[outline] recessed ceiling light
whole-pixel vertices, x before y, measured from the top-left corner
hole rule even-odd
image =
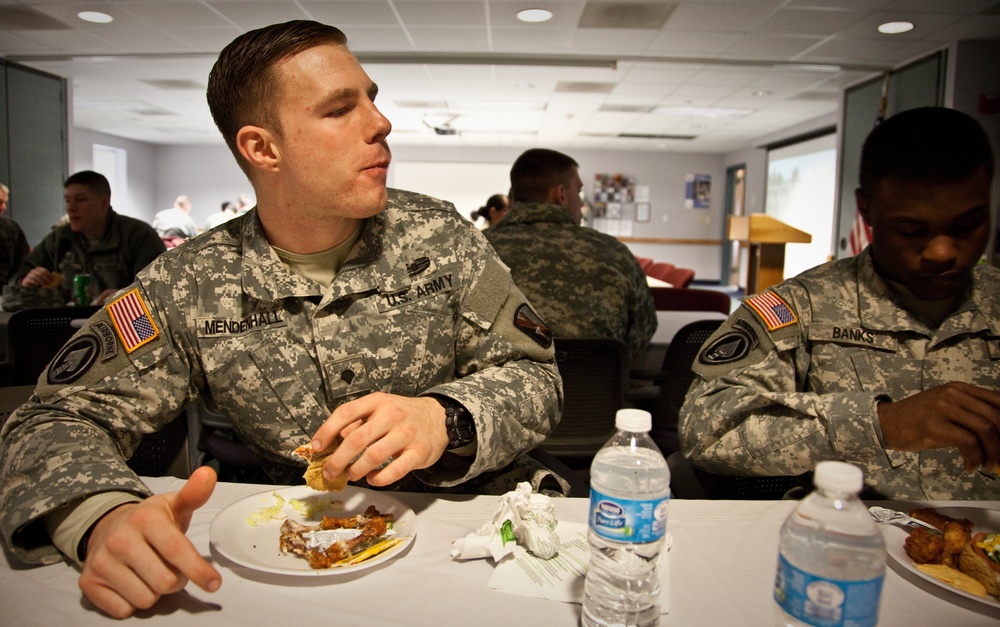
[[[551,11],[543,9],[525,9],[517,13],[517,17],[520,21],[535,23],[548,21],[553,17],[553,13]]]
[[[774,94],[773,92],[768,90],[756,90],[751,93],[755,97],[762,98],[767,97]]]
[[[81,11],[76,16],[82,20],[94,23],[110,23],[115,19],[111,16],[104,13],[93,11]]]
[[[535,84],[528,82],[519,82],[514,84],[514,87],[518,89],[535,89]]]
[[[900,21],[896,22],[889,22],[879,25],[877,30],[881,33],[886,34],[898,34],[907,32],[913,29],[915,25],[911,22],[905,21]]]

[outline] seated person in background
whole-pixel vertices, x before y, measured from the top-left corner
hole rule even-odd
[[[477,210],[473,215],[473,219],[480,218],[484,219],[486,223],[479,227],[483,230],[495,225],[504,217],[509,209],[509,205],[507,196],[502,194],[495,194],[490,196],[485,205]]]
[[[209,216],[204,225],[204,231],[207,231],[228,221],[237,216],[237,210],[236,205],[228,201],[222,202],[219,211]]]
[[[91,293],[95,305],[103,305],[106,299],[119,289],[130,285],[140,270],[166,250],[163,242],[150,225],[140,220],[118,214],[111,208],[111,191],[109,183],[103,175],[92,171],[81,171],[70,176],[64,183],[64,196],[68,223],[55,228],[29,254],[11,282],[30,289],[50,286],[55,272],[63,276],[59,287],[67,303],[72,297],[73,278],[78,274],[88,274],[92,276]]]
[[[697,376],[681,412],[679,427],[683,452],[697,466],[718,474],[761,475],[796,475],[812,470],[819,460],[844,460],[864,469],[869,494],[894,499],[1000,499],[1000,479],[979,471],[982,466],[993,471],[1000,460],[1000,269],[978,263],[991,233],[990,189],[994,165],[988,138],[978,123],[965,114],[945,108],[922,108],[899,113],[874,128],[863,145],[856,199],[858,210],[872,230],[872,243],[859,255],[818,266],[747,300],[705,344],[693,367]]]
[[[173,206],[156,214],[153,221],[152,225],[161,238],[182,238],[186,240],[195,237],[199,231],[194,219],[190,216],[191,206],[190,199],[185,195],[179,195],[175,200]]]
[[[657,327],[656,311],[646,278],[633,253],[614,237],[579,225],[583,205],[578,164],[567,155],[549,149],[530,149],[517,158],[511,169],[510,209],[502,221],[483,233],[510,269],[515,282],[524,292],[556,337],[608,337],[622,339],[628,346],[633,359],[647,346]]]
[[[9,189],[5,184],[0,184],[0,285],[6,284],[9,279],[19,268],[29,253],[29,247],[24,234],[19,225],[5,216],[9,199]]]
[[[243,33],[223,50],[208,79],[208,102],[216,124],[257,193],[257,208],[162,256],[141,274],[122,298],[96,313],[53,361],[31,399],[9,418],[0,434],[0,530],[11,551],[28,562],[83,561],[80,588],[99,608],[121,618],[192,581],[207,591],[219,588],[220,576],[183,535],[192,512],[208,500],[216,481],[210,468],[197,468],[181,492],[154,496],[125,463],[146,433],[158,430],[204,394],[209,394],[276,483],[301,484],[305,463],[293,451],[302,444],[323,452],[343,438],[325,463],[325,475],[412,491],[503,493],[528,480],[535,488],[551,474],[523,455],[549,435],[559,418],[563,396],[550,337],[487,242],[450,204],[415,193],[385,189],[391,125],[374,104],[377,88],[348,49],[341,30],[314,22],[293,21]]]

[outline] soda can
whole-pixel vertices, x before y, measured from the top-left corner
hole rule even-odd
[[[90,304],[92,300],[90,293],[92,278],[90,274],[76,274],[73,280],[73,291],[74,303],[78,306],[86,306]]]

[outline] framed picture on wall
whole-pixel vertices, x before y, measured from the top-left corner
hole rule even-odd
[[[640,202],[636,204],[636,211],[635,222],[649,222],[650,220],[651,205],[647,202]]]

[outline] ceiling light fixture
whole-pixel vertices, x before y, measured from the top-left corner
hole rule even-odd
[[[768,90],[756,90],[752,92],[753,97],[762,98],[767,97],[773,95],[773,92]]]
[[[914,25],[912,22],[904,21],[899,21],[895,22],[889,22],[879,25],[877,29],[879,33],[888,34],[898,34],[907,32],[914,29]]]
[[[532,23],[536,23],[548,21],[553,17],[553,13],[551,11],[544,9],[525,9],[516,14],[518,19],[524,22]]]
[[[84,21],[103,24],[112,22],[114,18],[107,14],[101,12],[91,11],[82,11],[77,14],[78,18]]]

